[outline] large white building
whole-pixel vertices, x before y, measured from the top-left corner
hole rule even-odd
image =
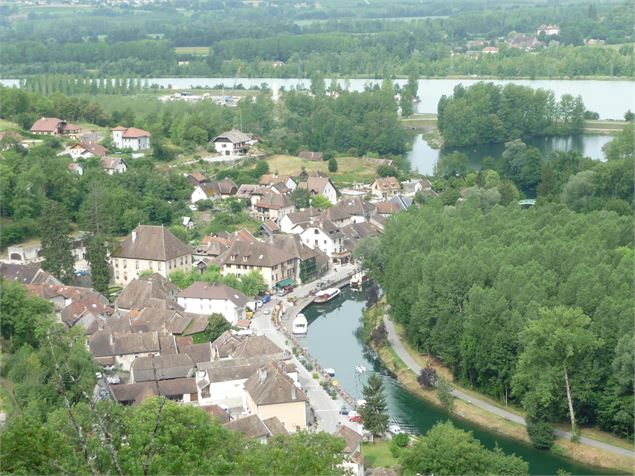
[[[150,140],[151,134],[144,130],[132,127],[128,128],[117,126],[112,131],[112,140],[116,148],[121,149],[130,149],[134,151],[140,151],[150,149]]]
[[[246,154],[251,146],[252,140],[247,134],[237,130],[232,130],[215,137],[212,141],[217,153],[224,156],[238,156]]]
[[[177,302],[181,306],[188,312],[197,314],[210,315],[214,313],[219,313],[223,315],[227,321],[234,325],[245,316],[245,309],[248,299],[244,294],[237,290],[222,284],[215,284],[203,282],[196,282],[177,294]]]
[[[192,270],[192,249],[173,235],[168,229],[162,226],[138,225],[131,233],[111,254],[114,282],[124,286],[147,270],[158,273],[167,278],[170,273],[178,270],[186,272]]]

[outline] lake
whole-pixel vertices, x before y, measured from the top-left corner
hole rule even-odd
[[[365,306],[365,293],[353,292],[346,286],[339,297],[329,303],[309,306],[303,312],[309,321],[308,334],[303,340],[314,358],[325,368],[331,367],[335,369],[337,381],[355,398],[361,398],[361,389],[372,371],[381,375],[385,388],[390,418],[403,428],[422,435],[438,422],[451,420],[455,426],[471,431],[486,447],[493,449],[497,444],[508,454],[514,453],[528,462],[531,475],[548,474],[556,474],[558,469],[563,469],[572,474],[586,475],[599,474],[598,470],[580,465],[574,461],[546,452],[537,450],[530,446],[485,430],[455,417],[412,394],[394,379],[384,373],[381,365],[361,342],[356,334],[361,322],[362,311]],[[355,371],[355,367],[359,362],[369,370],[361,375]]]
[[[626,111],[634,108],[634,81],[624,80],[483,80],[505,85],[510,83],[552,90],[558,99],[564,94],[581,95],[587,109],[597,112],[602,119],[622,119]],[[150,78],[149,83],[165,87],[170,86],[177,89],[189,89],[197,87],[210,88],[221,84],[229,89],[241,83],[247,89],[265,83],[274,90],[296,88],[309,88],[311,80],[292,78]],[[417,113],[436,113],[438,101],[442,95],[450,95],[457,84],[468,86],[480,81],[479,79],[420,79],[418,93],[421,100],[416,106]],[[337,80],[341,87],[346,87],[354,91],[363,90],[366,85],[380,84],[381,80],[355,78]],[[0,84],[15,86],[19,83],[14,79],[1,79]],[[404,85],[408,81],[401,79],[394,82]],[[326,80],[328,86],[330,79]]]
[[[434,167],[440,156],[455,151],[459,151],[466,154],[469,158],[471,167],[476,170],[480,169],[480,164],[482,159],[489,156],[497,158],[501,157],[504,150],[504,144],[485,144],[469,147],[435,149],[431,148],[420,133],[414,139],[411,151],[407,153],[407,159],[410,164],[411,171],[416,171],[423,175],[434,175]],[[602,147],[611,140],[613,136],[599,135],[580,135],[578,136],[554,137],[544,137],[529,139],[525,141],[528,146],[538,148],[545,157],[556,151],[576,151],[584,156],[599,160],[605,160]]]

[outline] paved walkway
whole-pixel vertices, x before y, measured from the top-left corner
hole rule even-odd
[[[384,314],[384,321],[388,336],[388,341],[401,360],[413,371],[418,375],[422,368],[404,347],[399,337],[394,323]],[[452,393],[457,398],[484,410],[510,421],[526,426],[526,422],[522,417],[493,405],[483,400],[474,397],[454,388]],[[609,451],[617,454],[635,459],[635,451],[619,447],[606,443],[585,437],[580,437],[580,442],[590,446]],[[570,432],[559,430],[555,430],[556,435],[570,440],[572,436]]]

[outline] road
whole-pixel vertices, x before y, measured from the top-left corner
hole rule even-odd
[[[335,400],[320,386],[320,380],[312,379],[312,374],[300,363],[296,357],[292,356],[291,361],[298,370],[299,380],[314,410],[317,422],[317,430],[325,431],[329,433],[335,433],[339,424],[344,424],[353,427],[346,418],[338,414],[342,406],[349,406],[338,396]],[[255,314],[251,324],[251,329],[258,335],[266,335],[278,346],[291,352],[292,345],[284,334],[276,328],[272,321],[270,312],[279,300],[289,297],[301,298],[307,296],[311,290],[316,289],[317,281],[295,288],[293,292],[283,298],[275,297],[268,303],[259,309]],[[335,282],[342,279],[355,268],[351,265],[343,267],[337,267],[319,280],[321,281]],[[287,326],[299,310],[290,307],[285,314],[283,321]]]
[[[410,369],[418,375],[422,368],[404,347],[399,337],[394,323],[388,319],[387,315],[384,315],[384,321],[386,328],[388,337],[388,341],[398,356],[406,365]],[[526,426],[526,422],[522,417],[493,405],[485,401],[456,389],[451,393],[457,398],[484,410],[510,421]],[[580,442],[589,446],[612,452],[617,454],[635,459],[635,451],[619,447],[606,443],[585,437],[580,437]],[[570,432],[559,430],[555,430],[556,435],[570,440],[572,436]]]

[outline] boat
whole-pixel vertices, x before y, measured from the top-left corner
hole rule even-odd
[[[316,303],[325,303],[333,299],[338,296],[341,292],[339,288],[330,288],[323,290],[316,293],[314,301]]]
[[[396,435],[404,432],[401,427],[397,424],[395,423],[393,423],[388,426],[388,431],[394,435]]]
[[[332,368],[325,368],[324,370],[325,374],[329,376],[330,377],[335,377],[335,370]]]
[[[292,328],[292,333],[295,335],[306,335],[308,328],[308,322],[304,314],[299,313],[293,321]]]
[[[357,273],[351,277],[349,283],[351,290],[361,291],[363,286],[369,282],[370,278],[367,273],[362,271],[362,272]]]
[[[367,370],[365,366],[361,364],[357,364],[356,369],[357,372],[359,373],[363,373],[367,371]]]

